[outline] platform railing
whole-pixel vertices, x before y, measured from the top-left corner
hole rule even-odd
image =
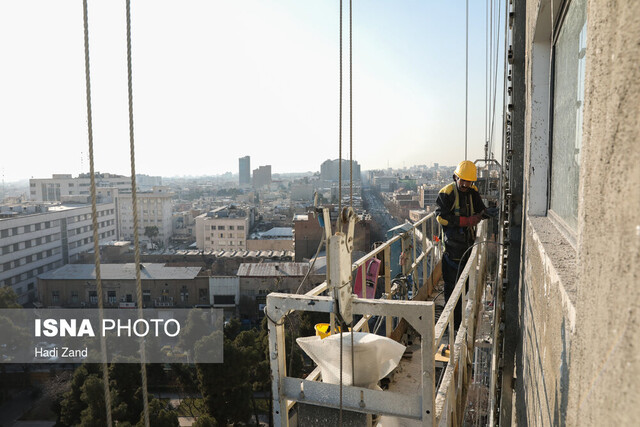
[[[351,328],[355,331],[368,330],[368,320],[373,316],[384,316],[386,320],[386,336],[393,336],[393,318],[404,319],[420,336],[422,378],[419,390],[410,395],[343,385],[341,394],[339,385],[319,382],[320,372],[318,367],[304,379],[287,376],[284,323],[284,316],[293,311],[334,312],[334,300],[330,297],[320,295],[328,290],[327,282],[322,283],[303,295],[272,293],[267,296],[267,313],[269,317],[269,350],[272,374],[273,414],[275,425],[289,426],[289,410],[298,402],[333,408],[342,408],[347,411],[403,417],[420,420],[422,425],[459,425],[462,419],[474,348],[476,320],[486,264],[486,245],[477,245],[472,250],[467,264],[461,273],[453,292],[436,325],[434,302],[426,301],[439,277],[442,251],[437,237],[440,229],[432,213],[414,224],[406,231],[393,237],[352,264],[353,277],[359,270],[365,291],[365,267],[370,259],[383,255],[385,292],[382,299],[353,298],[352,312],[363,317]],[[397,241],[401,243],[402,257],[398,260],[403,276],[413,275],[414,301],[393,299],[391,271],[391,248]],[[435,379],[435,355],[448,327],[449,334],[450,356],[437,391]],[[453,312],[458,299],[464,308],[462,324],[454,337]],[[477,241],[485,239],[486,227],[481,223],[478,228]],[[468,292],[464,286],[468,278],[469,283]]]

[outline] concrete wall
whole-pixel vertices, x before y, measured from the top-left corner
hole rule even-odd
[[[520,301],[520,347],[517,370],[516,403],[518,425],[570,425],[574,426],[635,425],[640,417],[640,396],[638,385],[640,377],[640,286],[640,142],[640,66],[640,2],[587,1],[587,50],[577,231],[567,236],[547,211],[549,163],[549,69],[551,5],[556,6],[552,16],[558,16],[560,2],[526,1],[527,27],[525,150],[525,202]]]
[[[586,93],[583,134],[583,162],[581,167],[578,253],[576,319],[577,325],[570,368],[569,418],[577,425],[633,425],[640,420],[640,228],[640,46],[640,2],[588,1]]]

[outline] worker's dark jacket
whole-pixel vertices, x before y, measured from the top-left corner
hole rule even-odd
[[[445,247],[445,251],[452,261],[459,261],[467,249],[474,243],[475,237],[475,227],[460,227],[460,222],[459,217],[464,216],[471,216],[482,212],[486,208],[476,186],[473,185],[465,192],[458,191],[455,181],[440,190],[436,201],[437,205],[436,212],[438,222],[442,225],[443,231],[443,240]]]

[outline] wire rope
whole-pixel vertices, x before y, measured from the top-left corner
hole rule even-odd
[[[469,55],[468,51],[469,37],[469,4],[468,0],[466,0],[466,11],[465,44],[465,157],[464,157],[466,161],[468,158],[468,69]]]
[[[350,162],[349,166],[350,174],[350,207],[353,207],[353,136],[353,89],[352,70],[353,66],[352,53],[352,0],[349,0],[349,92],[349,99],[350,119],[349,117],[350,135],[349,141],[350,147]]]
[[[338,211],[340,215],[342,204],[342,120],[342,103],[343,90],[342,86],[343,72],[343,61],[342,44],[343,46],[342,35],[343,5],[342,0],[339,3],[340,8],[339,17],[339,156],[338,163],[339,161],[338,194]]]
[[[83,0],[84,47],[87,114],[90,178],[92,221],[95,270],[99,313],[99,321],[102,325],[104,318],[104,298],[101,278],[100,263],[99,238],[98,231],[96,189],[94,163],[92,121],[90,68],[88,14],[87,0]],[[109,427],[112,427],[111,397],[109,387],[109,377],[107,360],[106,355],[106,340],[103,334],[100,338],[102,375],[106,414],[106,422]]]
[[[502,9],[501,4],[499,2],[497,12],[497,18],[495,29],[495,48],[493,52],[494,57],[492,59],[494,63],[492,75],[493,79],[492,86],[492,98],[490,130],[490,138],[489,151],[491,152],[493,148],[494,137],[496,108],[497,86],[498,64],[499,50],[500,34],[498,28],[501,18],[501,13]],[[505,51],[506,49],[506,27],[505,29]],[[506,18],[505,20],[505,27],[506,25]]]
[[[134,124],[133,109],[132,72],[131,43],[131,23],[130,0],[126,0],[126,29],[127,63],[128,97],[129,120],[130,157],[131,169],[132,205],[133,215],[134,233],[136,292],[139,318],[143,318],[143,313],[142,308],[143,304],[142,289],[140,273],[141,268],[140,261],[139,233],[138,226],[137,194],[135,164]],[[146,362],[146,349],[144,344],[144,340],[140,340],[140,353],[141,359],[140,363],[142,384],[144,423],[146,427],[150,426],[148,399]]]

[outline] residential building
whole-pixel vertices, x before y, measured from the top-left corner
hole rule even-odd
[[[398,178],[394,176],[373,176],[373,186],[377,187],[380,191],[385,192],[389,192],[393,191],[398,188]]]
[[[424,184],[418,187],[419,198],[418,199],[420,207],[424,209],[435,206],[440,187],[433,185]]]
[[[239,186],[247,185],[247,186],[251,184],[250,156],[247,156],[239,158]]]
[[[253,187],[256,188],[268,187],[272,182],[271,169],[271,165],[267,165],[265,166],[261,166],[257,169],[253,170]]]
[[[209,305],[209,277],[200,274],[202,270],[200,267],[173,267],[160,264],[144,263],[140,266],[143,308],[164,307],[190,307],[201,304]],[[95,264],[70,264],[38,276],[38,291],[40,302],[46,307],[94,307],[98,305]],[[102,264],[100,268],[104,308],[130,308],[136,306],[137,298],[136,271],[134,263],[129,264]]]
[[[246,250],[247,233],[249,232],[252,223],[250,210],[239,208],[233,205],[218,208],[195,218],[196,241],[196,245],[198,249],[206,251],[219,250],[231,251]]]
[[[63,196],[90,196],[90,174],[84,173],[75,178],[70,174],[53,174],[52,178],[30,179],[30,200],[35,201],[62,201]],[[109,187],[116,188],[123,191],[131,191],[131,178],[124,176],[115,174],[95,172],[95,183],[97,187]],[[155,185],[161,185],[161,177],[142,175],[136,175],[136,183],[139,190],[143,191],[151,188]]]
[[[18,296],[18,302],[23,304],[36,299],[36,276],[69,263],[77,262],[82,253],[93,249],[92,207],[87,204],[69,204],[31,205],[4,207],[0,216],[0,286],[11,286]],[[97,205],[99,240],[103,241],[114,240],[116,236],[116,215],[114,203],[102,203]]]
[[[146,192],[137,192],[138,228],[139,238],[141,242],[145,241],[149,242],[152,241],[167,246],[172,234],[172,208],[171,201],[174,194],[170,191],[169,187],[155,186],[152,191]],[[117,199],[118,220],[119,232],[119,239],[133,241],[134,237],[134,223],[132,197],[132,193],[117,192]],[[155,227],[158,229],[158,235],[152,238],[145,236],[145,231],[147,227]]]

